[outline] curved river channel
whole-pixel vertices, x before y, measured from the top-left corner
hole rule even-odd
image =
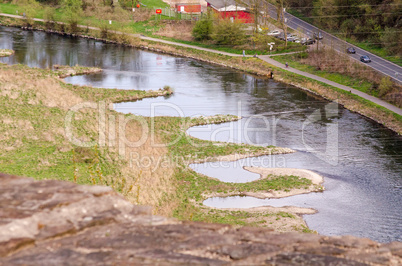
[[[153,115],[186,116],[224,114],[240,115],[244,118],[237,122],[191,128],[187,133],[199,138],[222,141],[242,142],[261,145],[273,145],[291,148],[298,152],[292,154],[268,156],[242,160],[217,167],[211,164],[191,165],[193,169],[211,176],[220,177],[226,182],[247,182],[259,177],[244,171],[242,166],[284,167],[309,169],[325,177],[324,185],[326,190],[322,193],[313,193],[272,200],[268,199],[263,200],[250,197],[217,198],[207,199],[205,205],[223,208],[235,207],[244,208],[267,205],[280,206],[289,205],[314,208],[319,213],[303,216],[309,227],[325,235],[353,235],[385,242],[396,240],[402,241],[402,138],[391,131],[357,114],[291,86],[270,80],[262,79],[230,69],[187,59],[152,53],[135,49],[78,38],[69,38],[38,32],[30,32],[12,28],[0,27],[0,48],[15,49],[15,55],[0,59],[3,63],[14,64],[19,63],[42,68],[52,67],[53,64],[95,66],[104,69],[103,73],[65,78],[68,83],[91,85],[95,87],[148,90],[155,90],[169,84],[176,92],[168,97],[146,99],[133,103],[122,103],[114,105],[117,111],[148,116]]]

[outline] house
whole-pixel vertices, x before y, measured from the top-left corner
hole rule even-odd
[[[175,10],[176,8],[177,12],[186,13],[201,13],[201,4],[193,3],[176,3],[175,6]]]
[[[232,20],[238,20],[244,23],[254,23],[254,16],[250,11],[249,9],[236,2],[235,0],[206,0],[207,2],[207,6],[216,12],[219,13],[222,18],[229,18]]]

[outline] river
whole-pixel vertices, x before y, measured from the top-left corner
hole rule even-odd
[[[238,161],[240,165],[301,168],[315,171],[325,177],[325,192],[301,195],[279,200],[258,200],[253,198],[209,199],[206,204],[219,207],[250,207],[271,204],[280,206],[289,205],[315,208],[319,213],[303,216],[309,227],[324,235],[344,235],[348,234],[384,242],[396,240],[402,241],[402,139],[397,134],[370,120],[327,101],[291,86],[270,80],[263,79],[234,70],[193,60],[152,53],[131,48],[84,39],[64,37],[40,32],[23,31],[15,28],[0,27],[0,47],[15,50],[15,55],[8,58],[0,58],[1,62],[12,64],[20,63],[33,67],[50,68],[53,64],[95,66],[104,69],[103,73],[65,78],[66,82],[109,88],[148,90],[161,88],[167,84],[176,90],[172,96],[148,99],[132,103],[115,104],[116,111],[146,115],[192,116],[197,115],[230,114],[240,115],[244,118],[238,122],[191,128],[188,133],[199,138],[264,145],[274,145],[291,148],[298,152],[292,154],[261,157],[257,159]],[[209,175],[223,175],[226,182],[234,182],[229,171],[202,165],[200,171],[205,168]],[[240,167],[231,171],[238,173],[244,170]]]

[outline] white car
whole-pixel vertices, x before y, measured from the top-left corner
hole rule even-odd
[[[275,36],[280,34],[282,32],[278,30],[274,30],[274,31],[268,33],[267,35],[271,36]]]

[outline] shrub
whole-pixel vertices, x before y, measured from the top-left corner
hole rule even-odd
[[[46,7],[44,10],[44,14],[43,17],[45,21],[46,28],[49,29],[53,29],[55,24],[55,11],[54,9],[50,7]]]
[[[402,34],[395,28],[386,28],[381,37],[381,41],[382,45],[387,51],[389,55],[395,55],[401,57],[402,55],[402,48],[401,44],[402,40]]]
[[[226,45],[240,45],[244,43],[246,39],[246,36],[244,27],[245,27],[243,23],[236,21],[233,22],[228,19],[223,19],[218,22],[214,27],[214,29],[212,35],[212,39],[217,43],[215,44]]]
[[[39,3],[38,3],[34,0],[24,0],[22,1],[18,1],[18,4],[22,6],[22,10],[25,17],[25,21],[24,21],[26,26],[31,26],[34,24],[34,20],[33,19],[35,15],[35,14],[40,7]]]
[[[105,39],[107,39],[109,34],[109,24],[105,22],[101,24],[100,29],[100,38]]]
[[[196,23],[193,29],[192,34],[195,39],[200,41],[203,40],[207,40],[211,39],[211,35],[213,30],[213,23],[211,19],[202,19]]]
[[[393,86],[392,82],[388,76],[382,78],[379,87],[379,96],[382,97],[384,96],[392,90]]]
[[[83,12],[82,11],[82,1],[80,0],[64,0],[63,4],[64,10],[65,8],[65,13],[68,19],[70,30],[71,33],[75,33],[78,32],[78,23],[79,19]]]

